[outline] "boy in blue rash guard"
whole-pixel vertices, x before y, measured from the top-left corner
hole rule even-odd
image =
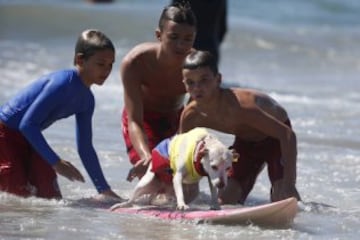
[[[0,191],[4,191],[24,197],[33,196],[58,199],[62,197],[57,181],[56,172],[72,181],[84,182],[83,176],[71,163],[58,156],[48,144],[41,132],[57,120],[75,115],[76,120],[76,138],[79,155],[84,166],[99,194],[96,199],[116,198],[120,199],[118,195],[113,192],[105,179],[96,153],[92,141],[92,118],[95,104],[95,100],[90,88],[92,84],[102,85],[110,73],[115,57],[115,49],[110,39],[98,30],[85,30],[79,37],[76,43],[74,61],[75,68],[54,72],[40,78],[21,91],[14,97],[0,107]]]

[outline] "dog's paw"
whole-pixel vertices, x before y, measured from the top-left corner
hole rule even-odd
[[[178,205],[176,209],[182,211],[188,210],[189,208],[189,206],[185,204],[181,205]]]
[[[210,205],[210,210],[221,210],[221,208],[219,204],[212,204],[214,205]]]
[[[127,201],[119,203],[113,205],[113,206],[110,207],[110,210],[113,211],[119,208],[133,207],[132,206],[134,205],[130,202]]]

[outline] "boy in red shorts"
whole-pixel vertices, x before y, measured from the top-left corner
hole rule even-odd
[[[196,28],[196,20],[194,15],[189,6],[176,4],[165,7],[160,17],[158,28],[155,33],[158,42],[150,42],[142,43],[134,47],[124,58],[121,65],[121,77],[124,90],[124,103],[125,105],[122,118],[122,126],[123,134],[130,160],[134,167],[129,173],[128,180],[130,181],[136,177],[140,177],[144,174],[151,159],[151,150],[162,140],[175,134],[178,128],[179,117],[183,107],[186,92],[182,80],[181,68],[186,55],[190,52],[195,38]]]
[[[221,75],[218,71],[216,60],[211,53],[204,51],[195,51],[186,57],[183,67],[183,82],[192,100],[185,108],[180,119],[180,134],[196,127],[206,127],[236,136],[232,147],[238,152],[240,156],[237,162],[233,163],[232,169],[229,173],[228,186],[219,192],[219,203],[228,204],[243,203],[253,187],[258,175],[267,163],[271,186],[271,200],[276,201],[295,196],[300,201],[300,197],[295,186],[296,182],[296,159],[297,155],[296,136],[292,129],[285,109],[266,94],[252,90],[237,88],[220,88]]]

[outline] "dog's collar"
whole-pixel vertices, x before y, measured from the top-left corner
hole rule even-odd
[[[197,144],[195,149],[194,154],[193,162],[194,168],[199,175],[202,176],[207,176],[208,174],[204,169],[202,164],[201,161],[202,157],[203,159],[204,153],[202,150],[203,150],[205,146],[205,141],[202,140]]]

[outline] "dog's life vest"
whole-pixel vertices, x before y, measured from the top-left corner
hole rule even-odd
[[[194,163],[194,153],[196,149],[198,142],[207,135],[207,131],[203,128],[196,128],[191,130],[185,134],[179,134],[174,136],[171,140],[169,146],[170,166],[173,172],[176,172],[176,164],[175,159],[182,153],[186,158],[186,169],[191,179],[191,181],[196,182],[204,175],[198,172]]]

